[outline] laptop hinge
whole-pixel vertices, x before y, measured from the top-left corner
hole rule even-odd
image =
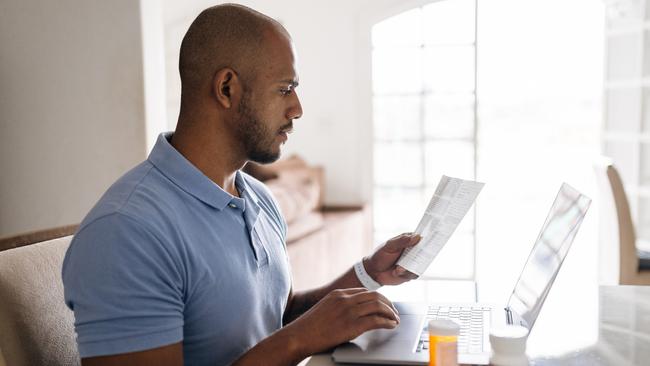
[[[512,325],[513,323],[512,311],[511,310],[509,307],[505,307],[504,309],[506,313],[506,322],[508,325]]]

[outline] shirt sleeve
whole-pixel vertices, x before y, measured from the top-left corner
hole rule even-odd
[[[183,312],[184,308],[183,293],[183,280],[179,257],[173,255],[174,248],[166,243],[141,224],[126,215],[115,213],[99,219],[83,227],[75,236],[64,261],[63,272],[65,302],[74,312],[78,346],[81,357],[109,355],[147,350],[179,342],[183,339]]]

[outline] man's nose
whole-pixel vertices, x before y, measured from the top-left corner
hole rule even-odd
[[[299,119],[302,115],[303,112],[301,104],[299,98],[297,94],[294,89],[293,97],[294,95],[294,100],[293,100],[291,105],[287,112],[287,119],[291,120],[294,119]]]

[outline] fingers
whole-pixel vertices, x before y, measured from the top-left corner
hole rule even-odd
[[[397,265],[395,269],[393,271],[393,275],[397,277],[403,278],[408,280],[412,280],[417,278],[419,277],[418,275],[413,273],[398,265]]]
[[[420,241],[421,237],[420,235],[413,233],[403,233],[387,241],[385,246],[388,251],[395,252],[400,251],[406,248],[411,247],[415,245]]]
[[[331,292],[308,312],[302,315],[301,319],[309,325],[308,318],[317,325],[309,327],[319,329],[320,333],[332,335],[327,337],[334,339],[332,345],[352,339],[369,330],[376,329],[392,329],[398,326],[400,319],[397,311],[393,304],[382,294],[362,288],[352,288],[335,290]],[[300,321],[296,320],[293,324]]]
[[[398,326],[398,322],[382,316],[375,315],[371,315],[362,318],[359,320],[358,325],[360,329],[358,329],[358,333],[360,334],[367,331],[375,329],[393,329]]]
[[[404,238],[410,238],[415,233],[402,233],[390,239],[389,240],[389,241],[400,240]]]
[[[334,298],[350,307],[355,309],[354,312],[357,316],[365,316],[372,313],[380,314],[388,318],[399,321],[398,311],[391,301],[389,300],[383,295],[375,291],[369,291],[364,288],[352,288],[350,289],[345,289],[335,290],[330,293]]]
[[[399,323],[400,320],[393,308],[384,303],[380,301],[368,301],[370,302],[365,302],[359,305],[357,309],[358,311],[357,315],[360,317],[365,317],[371,315],[378,315],[389,319],[394,320]]]
[[[392,302],[385,297],[385,296],[378,292],[374,291],[370,291],[366,290],[365,292],[361,292],[354,295],[354,299],[355,299],[357,303],[361,303],[369,301],[373,301],[378,300],[383,302],[392,307]]]
[[[391,301],[387,299],[384,295],[374,291],[366,291],[354,295],[353,297],[354,301],[358,304],[371,303],[380,303],[386,306],[384,307],[390,310],[392,314],[387,317],[399,319],[398,312],[396,308]]]

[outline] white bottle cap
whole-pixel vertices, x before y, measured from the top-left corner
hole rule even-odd
[[[443,336],[458,336],[460,332],[460,326],[455,322],[451,320],[447,319],[435,319],[429,321],[428,326],[428,331],[430,335]]]
[[[490,341],[492,350],[492,354],[489,362],[494,365],[507,366],[513,366],[528,365],[528,359],[526,355],[526,344],[528,333],[528,329],[522,326],[514,325],[508,325],[490,329]]]

